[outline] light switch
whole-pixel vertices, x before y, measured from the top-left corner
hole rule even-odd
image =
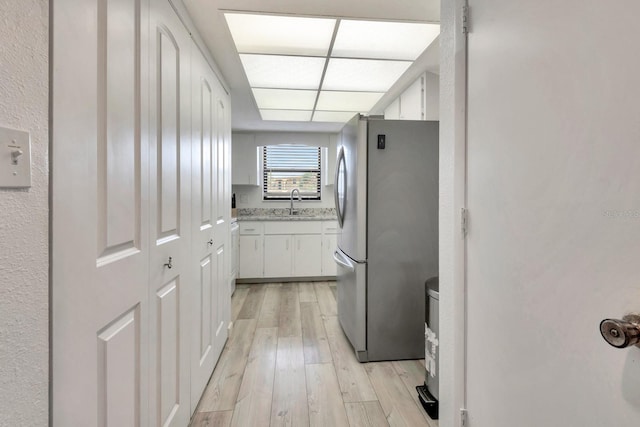
[[[20,188],[31,187],[31,149],[30,136],[28,132],[0,127],[0,187],[15,188]]]

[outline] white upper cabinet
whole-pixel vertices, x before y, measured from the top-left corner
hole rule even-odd
[[[251,185],[260,186],[259,167],[259,150],[255,143],[255,134],[233,133],[232,148],[232,185]]]

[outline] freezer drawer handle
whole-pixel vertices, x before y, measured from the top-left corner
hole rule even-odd
[[[335,251],[333,255],[334,261],[338,264],[351,271],[355,271],[355,268],[353,264],[348,260],[343,257],[339,252]]]

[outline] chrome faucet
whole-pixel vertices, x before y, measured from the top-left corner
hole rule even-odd
[[[294,193],[297,192],[298,196],[298,201],[302,201],[301,200],[300,192],[298,188],[294,188],[291,192],[290,197],[290,215],[294,215],[298,213],[298,211],[294,209],[293,205],[293,201]]]

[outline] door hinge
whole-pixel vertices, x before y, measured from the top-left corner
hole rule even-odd
[[[465,3],[462,8],[462,33],[464,34],[468,34],[469,32],[470,21],[468,1],[465,1]]]
[[[461,211],[461,227],[462,237],[466,237],[468,230],[468,211],[466,208],[462,208]]]
[[[467,410],[463,408],[461,408],[460,411],[460,416],[461,424],[460,422],[461,427],[468,427],[468,421],[467,414]]]

